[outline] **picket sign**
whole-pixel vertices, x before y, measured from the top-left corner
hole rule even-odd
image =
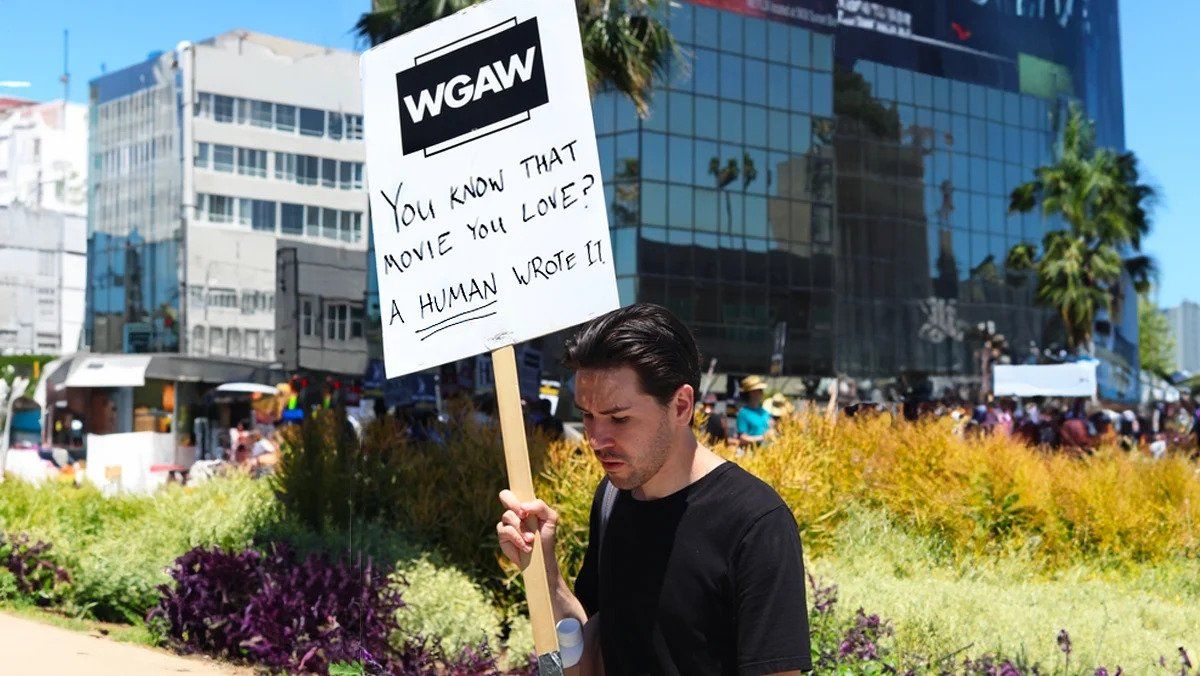
[[[618,307],[603,187],[574,0],[488,0],[368,50],[361,59],[367,171],[380,302],[386,375],[390,378],[491,351],[510,488],[521,502],[534,497],[512,345],[582,323]],[[524,573],[538,662],[557,653],[550,594],[539,541]]]

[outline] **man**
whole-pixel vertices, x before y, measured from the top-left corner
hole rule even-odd
[[[760,376],[752,375],[741,379],[740,388],[745,403],[739,411],[736,419],[738,438],[744,445],[751,445],[762,442],[771,428],[771,415],[763,406],[767,385]]]
[[[584,673],[631,674],[748,674],[793,673],[811,669],[802,551],[796,524],[786,505],[768,485],[699,444],[691,425],[701,366],[698,351],[689,330],[663,307],[639,303],[595,319],[566,343],[566,364],[576,371],[576,406],[583,412],[586,435],[607,476],[595,492],[591,513],[589,546],[573,593],[561,576],[554,554],[557,513],[539,500],[520,504],[509,490],[499,495],[506,510],[496,528],[504,555],[523,567],[528,564],[535,534],[522,522],[536,516],[557,620],[571,616],[585,623]]]

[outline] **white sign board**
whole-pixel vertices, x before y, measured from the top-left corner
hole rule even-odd
[[[1024,397],[1039,396],[1094,397],[1097,392],[1097,361],[1082,361],[1072,363],[1048,365],[997,365],[993,367],[994,379],[994,395],[999,396],[1019,396]]]
[[[387,377],[394,377],[534,338],[589,320],[618,307],[603,188],[574,1],[570,0],[489,0],[366,51],[362,59],[367,164]]]

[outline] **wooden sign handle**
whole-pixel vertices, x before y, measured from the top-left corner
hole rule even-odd
[[[514,349],[509,345],[491,352],[508,479],[510,489],[521,502],[531,501],[535,498],[522,410]],[[523,572],[535,649],[539,656],[558,651],[555,621],[543,553],[535,517],[530,516],[525,525],[535,533],[530,563]]]

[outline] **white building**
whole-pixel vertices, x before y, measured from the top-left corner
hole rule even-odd
[[[0,354],[39,354],[73,352],[78,346],[84,315],[84,291],[86,284],[86,171],[87,131],[85,106],[60,101],[44,103],[7,101],[0,113]]]
[[[55,101],[11,107],[0,113],[0,206],[15,204],[77,215],[86,215],[87,107],[79,104]]]
[[[89,237],[95,270],[91,276],[88,325],[92,348],[98,351],[170,351],[271,362],[278,361],[275,334],[276,252],[299,243],[320,245],[354,258],[365,258],[367,196],[364,188],[361,96],[357,54],[239,30],[196,43],[183,42],[173,51],[91,81],[92,126],[91,155],[98,176],[91,182]],[[361,317],[365,275],[359,275],[358,293],[334,299],[312,298],[321,315],[311,329],[348,357],[327,370],[363,373],[366,348],[360,320],[356,331],[350,317]]]
[[[11,204],[0,206],[0,354],[56,354],[72,352],[77,349],[83,320],[86,276],[86,222],[83,216]]]
[[[1175,337],[1175,361],[1178,368],[1194,375],[1200,373],[1200,304],[1185,300],[1178,306],[1164,310]]]

